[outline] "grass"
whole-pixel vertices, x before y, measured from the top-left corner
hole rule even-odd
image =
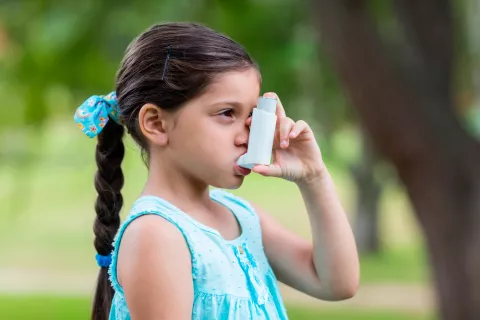
[[[0,226],[0,268],[30,271],[41,270],[53,275],[60,272],[64,275],[96,275],[94,256],[92,224],[94,219],[93,206],[95,195],[93,184],[93,176],[96,169],[93,156],[95,141],[87,139],[79,133],[76,127],[67,122],[67,126],[55,125],[55,131],[48,131],[35,142],[37,146],[34,160],[28,171],[23,165],[17,166],[12,162],[0,168],[0,216],[3,222]],[[402,190],[394,186],[387,186],[382,197],[380,221],[384,251],[381,255],[361,257],[362,282],[408,282],[413,283],[424,282],[427,276],[427,269],[420,234]],[[300,193],[294,184],[278,179],[251,175],[245,181],[244,185],[234,193],[256,203],[272,214],[277,220],[292,231],[310,239],[310,226]],[[127,154],[123,164],[126,182],[123,192],[125,198],[124,217],[142,187],[146,173],[135,146],[130,141],[126,146]],[[353,224],[355,207],[353,183],[345,170],[332,163],[329,167],[336,184],[337,190]]]
[[[393,248],[374,255],[362,255],[360,259],[361,273],[361,283],[380,283],[384,282],[405,283],[425,283],[429,277],[426,258],[424,250],[418,246],[411,246],[413,247]]]
[[[431,319],[428,315],[404,312],[397,312],[377,310],[355,310],[351,309],[343,310],[324,310],[304,309],[292,306],[289,308],[288,315],[290,320],[305,320],[324,319],[347,320],[424,320]]]
[[[0,314],[3,319],[21,320],[28,319],[34,319],[41,320],[45,319],[54,320],[61,319],[78,320],[89,319],[90,305],[90,298],[82,297],[27,296],[0,296]],[[349,309],[321,310],[301,308],[295,306],[287,305],[288,315],[291,320],[304,320],[325,319],[348,320],[421,320],[431,319],[427,315],[421,314],[402,312],[402,313],[377,310],[353,310]]]

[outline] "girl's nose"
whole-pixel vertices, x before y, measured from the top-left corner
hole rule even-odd
[[[243,127],[241,131],[241,132],[238,133],[235,139],[235,145],[240,146],[248,146],[249,132],[250,132],[249,128],[249,124],[246,123]]]

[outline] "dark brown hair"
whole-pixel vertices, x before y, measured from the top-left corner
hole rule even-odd
[[[184,103],[200,94],[214,79],[216,75],[230,71],[241,71],[251,68],[259,69],[243,48],[237,43],[229,38],[202,25],[191,23],[168,23],[153,26],[141,34],[129,45],[117,75],[116,90],[121,121],[124,126],[118,124],[114,121],[109,121],[98,137],[96,152],[96,160],[98,168],[95,178],[95,187],[98,193],[95,208],[97,215],[94,224],[95,239],[94,244],[98,254],[109,255],[113,249],[112,243],[120,224],[120,213],[123,203],[121,191],[124,181],[121,165],[124,154],[124,146],[122,140],[124,133],[124,127],[140,147],[145,161],[147,162],[149,147],[139,128],[138,117],[140,108],[147,103],[151,103],[163,109],[174,111],[181,107]],[[109,281],[107,268],[101,268],[93,304],[92,319],[103,320],[108,318],[114,291]]]

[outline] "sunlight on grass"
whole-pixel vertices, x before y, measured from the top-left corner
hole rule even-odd
[[[41,320],[45,319],[54,320],[66,319],[73,320],[88,319],[90,310],[90,302],[89,298],[79,297],[48,297],[44,296],[40,297],[32,296],[0,296],[0,314],[3,319],[10,319],[21,320],[32,319]],[[311,309],[289,305],[287,305],[288,315],[291,320],[304,320],[325,319],[348,320],[424,320],[431,319],[425,315],[405,312],[392,312],[376,310],[341,310],[337,309],[333,310],[327,310]]]

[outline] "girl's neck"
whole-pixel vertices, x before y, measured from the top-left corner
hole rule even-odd
[[[176,206],[181,210],[187,212],[194,209],[204,208],[207,209],[211,208],[212,202],[210,198],[209,189],[208,185],[197,180],[193,177],[186,174],[180,170],[173,170],[172,166],[167,166],[156,162],[155,164],[150,166],[147,182],[141,195],[151,195],[160,197],[170,202]]]

